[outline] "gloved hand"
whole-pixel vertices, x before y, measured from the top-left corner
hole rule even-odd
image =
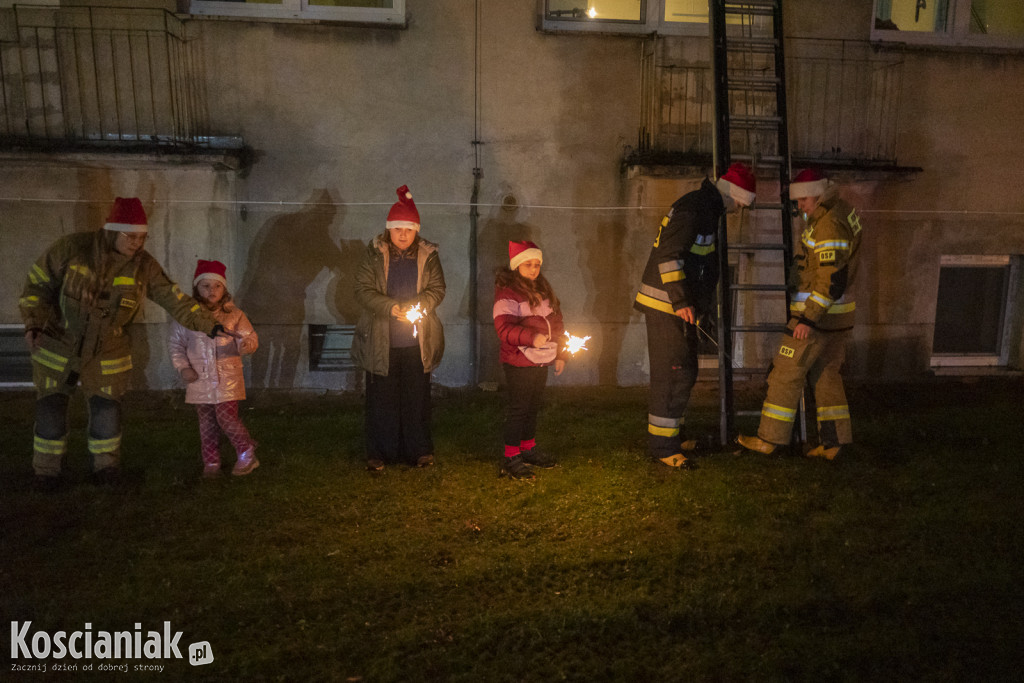
[[[211,339],[215,339],[217,336],[225,333],[224,327],[219,323],[217,323],[208,335]]]
[[[187,384],[195,382],[199,377],[198,373],[190,366],[181,369],[179,373],[183,381]]]

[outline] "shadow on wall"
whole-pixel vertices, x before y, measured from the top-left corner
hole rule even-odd
[[[583,228],[582,234],[587,235],[580,244],[581,270],[587,280],[586,286],[588,293],[585,308],[593,322],[600,326],[601,350],[597,361],[598,385],[618,385],[618,364],[631,311],[631,297],[640,276],[633,272],[625,239],[628,232],[626,226],[607,220]]]
[[[313,192],[299,211],[274,217],[261,229],[251,248],[244,279],[238,294],[239,305],[247,314],[260,336],[260,351],[252,356],[252,385],[261,388],[292,388],[295,383],[296,370],[300,359],[304,357],[302,346],[306,316],[305,306],[307,290],[325,267],[334,273],[341,261],[339,249],[331,237],[330,228],[338,213],[338,204],[327,189]]]

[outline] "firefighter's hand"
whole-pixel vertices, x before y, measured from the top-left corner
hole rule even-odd
[[[565,367],[565,361],[561,359],[556,359],[554,365],[554,373],[556,376],[560,375],[563,371]]]
[[[30,329],[25,332],[24,336],[27,345],[28,345],[30,352],[34,352],[38,350],[41,344],[42,338],[41,330],[37,329]]]
[[[199,376],[197,372],[190,366],[184,368],[179,371],[179,373],[182,379],[186,384],[190,384],[198,380]]]
[[[813,328],[805,323],[798,323],[793,330],[793,337],[798,340],[806,340],[809,336]]]
[[[548,342],[549,336],[542,334],[537,334],[534,338],[532,345],[535,348],[541,348]]]
[[[696,324],[696,316],[695,307],[689,306],[676,311],[676,315],[689,324]]]

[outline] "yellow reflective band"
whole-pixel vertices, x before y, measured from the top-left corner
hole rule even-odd
[[[120,276],[114,278],[113,282],[113,286],[133,286],[137,283],[133,277]]]
[[[68,362],[68,358],[59,355],[49,350],[40,348],[36,352],[32,354],[32,359],[36,362],[43,366],[59,372],[63,372]]]
[[[38,306],[40,302],[39,296],[31,295],[19,299],[19,306],[26,308],[33,308]]]
[[[34,439],[34,450],[39,453],[54,455],[64,455],[66,448],[66,437],[54,440],[49,439],[45,439],[35,434]]]
[[[118,450],[121,444],[121,436],[119,435],[114,437],[106,439],[97,439],[90,436],[88,440],[88,449],[91,454],[107,453]]]
[[[132,364],[131,355],[111,360],[103,360],[100,362],[101,370],[101,374],[105,375],[121,373],[132,369]]]
[[[90,273],[89,267],[82,265],[75,264],[69,266],[69,271],[76,272],[84,276],[88,276]]]
[[[661,279],[662,283],[666,284],[672,282],[680,281],[685,279],[685,273],[682,271],[677,271],[673,272],[661,273]]]
[[[678,427],[671,428],[661,427],[652,424],[648,424],[648,432],[653,435],[664,437],[673,437],[678,436],[680,431]]]
[[[765,402],[762,407],[762,415],[769,418],[785,422],[794,422],[796,413],[795,409],[791,409]]]
[[[850,419],[850,415],[848,405],[842,405],[840,406],[831,406],[819,407],[817,410],[817,419],[820,421]]]
[[[644,306],[673,315],[675,315],[675,311],[671,304],[671,303],[658,300],[642,293],[638,292],[635,301]]]
[[[198,304],[194,304],[190,309],[190,312],[194,312],[193,313],[199,310],[199,306]]]
[[[51,389],[57,387],[57,381],[50,377],[44,377],[44,389]]]
[[[172,291],[178,300],[184,299],[184,295],[181,290],[177,283],[172,285]]]
[[[809,298],[809,300],[817,304],[823,308],[828,308],[833,302],[832,300],[816,292],[812,292]]]
[[[112,395],[113,394],[113,390],[112,386],[108,385],[100,388],[100,392],[108,395]]]
[[[45,283],[50,281],[48,274],[37,264],[33,264],[32,268],[30,269],[29,278],[32,283],[35,284]]]
[[[695,244],[691,247],[690,252],[699,255],[705,255],[715,252],[715,246],[713,245],[703,246]]]

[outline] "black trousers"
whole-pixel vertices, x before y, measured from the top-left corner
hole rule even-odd
[[[698,374],[698,340],[696,326],[687,323],[677,316],[653,311],[645,313],[650,369],[648,432],[648,449],[651,457],[664,458],[680,452],[686,408]]]
[[[522,441],[534,439],[536,435],[537,418],[542,401],[548,375],[548,366],[521,367],[504,364],[507,400],[503,436],[505,445],[519,447]]]
[[[380,459],[385,462],[414,464],[419,457],[433,453],[434,448],[431,433],[430,374],[424,372],[419,345],[409,347],[391,347],[389,354],[389,369],[387,377],[366,372],[366,405],[365,426],[367,438],[367,457]]]

